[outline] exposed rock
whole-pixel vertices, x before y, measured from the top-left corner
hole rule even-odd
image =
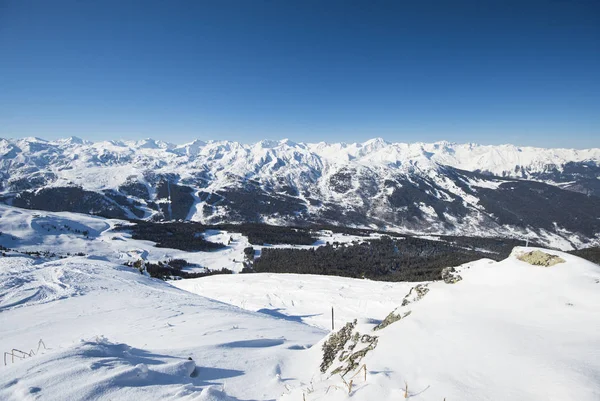
[[[332,334],[322,347],[323,351],[323,358],[320,369],[323,374],[332,366],[336,359],[342,363],[333,369],[331,374],[341,374],[342,376],[358,368],[362,359],[367,353],[375,348],[379,337],[366,334],[361,334],[355,331],[357,320],[348,323],[336,333]]]
[[[399,314],[397,314],[393,313],[396,311],[391,311],[386,317],[383,321],[376,326],[374,327],[374,331],[376,331],[384,328],[395,322],[400,320],[403,317]]]
[[[443,268],[441,275],[442,280],[447,284],[452,284],[457,283],[457,282],[462,280],[462,277],[456,273],[456,269],[453,267]]]
[[[423,298],[429,291],[427,284],[420,284],[412,288],[416,292],[416,296],[412,302],[417,301]],[[410,296],[410,291],[409,294]]]
[[[555,265],[559,263],[565,263],[565,260],[558,256],[549,254],[538,250],[535,250],[524,254],[518,257],[519,260],[526,262],[532,265],[547,267]]]
[[[360,367],[360,361],[366,356],[368,352],[374,349],[377,345],[378,341],[378,337],[365,334],[361,336],[357,331],[351,340],[352,342],[349,347],[348,351],[343,350],[339,357],[339,361],[344,362],[344,363],[333,370],[331,375],[340,374],[343,376],[352,371]],[[357,351],[353,351],[359,343],[361,345],[366,344],[366,346]],[[360,343],[356,340],[360,337]]]
[[[352,322],[349,322],[341,329],[336,333],[332,334],[326,342],[324,343],[322,348],[323,352],[323,359],[320,368],[323,373],[330,367],[338,353],[344,350],[345,345],[351,338],[353,330],[357,323],[357,319]]]
[[[411,314],[411,311],[408,311],[403,314],[398,313],[397,314],[395,309],[394,311],[390,312],[383,321],[376,326],[375,326],[373,330],[375,331],[380,330],[390,325],[391,324],[404,318]]]
[[[421,300],[429,291],[428,284],[419,284],[414,287],[412,287],[408,294],[405,296],[401,305],[401,306],[405,306],[413,302],[415,302]],[[412,295],[414,291],[414,294],[411,299],[411,293]]]
[[[410,289],[409,293],[405,296],[400,307],[404,307],[412,303],[420,300],[430,291],[427,284],[418,284]],[[386,316],[386,318],[380,323],[374,327],[374,331],[380,330],[406,317],[411,314],[411,310],[403,313],[398,312],[398,308]]]

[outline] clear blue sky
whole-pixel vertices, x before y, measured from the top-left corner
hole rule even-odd
[[[391,141],[447,141],[576,147],[600,147],[600,0],[363,1],[219,0],[212,1],[0,0],[0,137],[37,136],[50,139],[75,135],[91,140],[155,138],[180,143],[196,139],[225,139],[253,142],[262,139],[290,138],[295,141],[360,141],[379,136]]]

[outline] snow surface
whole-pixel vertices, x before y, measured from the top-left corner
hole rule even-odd
[[[376,324],[400,303],[414,283],[386,283],[375,281],[328,276],[289,274],[257,273],[229,276],[213,276],[196,279],[179,280],[173,283],[176,287],[226,303],[289,320],[303,322],[327,330],[331,329],[331,308],[334,307],[334,317],[335,327],[340,328],[347,322],[356,318],[366,323]],[[262,291],[255,291],[256,286],[262,287]]]
[[[421,300],[402,309],[413,312],[409,316],[376,333],[370,333],[371,326],[358,324],[361,332],[380,336],[378,346],[360,362],[367,366],[367,378],[358,370],[349,396],[344,381],[348,382],[352,374],[345,377],[321,375],[315,367],[310,384],[283,397],[285,401],[300,399],[304,393],[307,400],[394,400],[403,399],[406,381],[409,399],[423,400],[600,400],[600,267],[565,253],[542,250],[564,258],[566,263],[547,268],[527,264],[513,257],[498,263],[486,259],[459,267],[463,280],[453,285],[436,282],[429,285],[430,292]],[[316,345],[304,355],[306,365],[319,360],[319,349]],[[515,255],[533,249],[516,248]]]
[[[455,284],[429,283],[430,292],[422,299],[402,307],[400,301],[415,283],[389,283],[333,277],[263,274],[223,276],[174,282],[178,286],[194,291],[197,295],[94,256],[49,261],[14,255],[0,258],[0,339],[5,349],[35,350],[41,337],[48,349],[41,348],[36,355],[0,366],[0,400],[158,399],[231,400],[403,400],[406,381],[410,400],[597,400],[600,396],[600,266],[558,251],[544,251],[561,256],[566,262],[547,268],[520,262],[515,256],[533,248],[516,248],[511,257],[499,263],[484,259],[457,268],[463,280]],[[365,381],[362,371],[351,372],[344,381],[356,373],[349,394],[342,378],[320,373],[321,345],[328,332],[315,326],[326,327],[331,305],[339,313],[338,327],[346,320],[358,318],[360,332],[379,336],[378,346],[363,359],[367,372]],[[373,326],[395,308],[412,314],[374,333]]]
[[[249,312],[177,289],[162,281],[146,277],[135,270],[92,258],[76,257],[48,262],[15,256],[0,258],[0,338],[5,352],[14,348],[29,352],[42,339],[48,348],[32,357],[0,367],[0,400],[40,399],[45,400],[86,400],[195,399],[199,400],[274,399],[286,390],[284,386],[298,384],[295,379],[280,375],[281,371],[290,358],[323,337],[327,332],[300,323],[274,318],[265,314]]]

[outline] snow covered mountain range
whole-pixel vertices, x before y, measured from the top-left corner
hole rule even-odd
[[[250,145],[226,141],[200,141],[179,145],[154,140],[89,142],[72,137],[64,140],[48,141],[36,138],[0,139],[0,200],[15,206],[55,211],[69,211],[103,215],[108,217],[162,220],[191,220],[209,223],[254,221],[281,224],[323,223],[422,232],[495,235],[540,238],[547,243],[560,236],[576,246],[598,240],[600,231],[600,149],[576,150],[447,143],[389,143],[379,138],[362,143],[295,143],[291,141],[263,141]]]
[[[353,244],[382,237],[377,232],[354,235],[316,230],[313,245],[264,245],[239,232],[213,229],[192,233],[227,246],[206,252],[159,247],[153,240],[134,238],[131,222],[75,213],[31,210],[0,204],[0,329],[4,358],[0,368],[0,399],[10,401],[29,399],[56,400],[107,400],[172,399],[210,401],[266,400],[288,401],[397,400],[597,400],[600,393],[600,341],[596,329],[600,324],[600,266],[572,254],[543,248],[517,246],[506,259],[494,261],[498,253],[480,247],[482,242],[460,243],[454,238],[427,236],[429,242],[478,247],[487,257],[454,266],[442,280],[392,282],[306,274],[231,274],[172,281],[156,279],[123,262],[143,260],[149,263],[184,259],[192,263],[184,269],[242,269],[247,248],[254,247],[254,260],[264,258],[273,247],[326,249],[337,243]],[[171,206],[177,189],[188,187],[156,169],[171,197],[171,202],[120,195],[122,184],[113,189],[96,188],[91,180],[85,188],[48,185],[37,190],[5,191],[7,202],[20,203],[26,198],[53,207],[102,207],[97,198],[119,208],[90,210],[96,213],[132,210],[121,206],[121,200],[157,216]],[[474,186],[473,198],[487,188],[500,197],[504,181],[512,193],[520,181],[482,175],[440,166],[431,170],[433,183],[456,180]],[[530,191],[544,196],[575,218],[598,211],[578,207],[582,200],[599,198],[524,180],[520,196],[525,202]],[[520,234],[535,235],[565,249],[579,237],[562,230],[528,229]],[[400,251],[409,238],[396,238],[396,252]],[[419,246],[419,252],[429,259],[431,247]],[[573,212],[564,204],[575,195]],[[150,191],[157,190],[147,181],[138,181]],[[424,177],[416,173],[405,177],[414,181]],[[519,226],[498,227],[518,233]],[[192,192],[195,197],[212,184]],[[94,177],[84,167],[79,174]]]

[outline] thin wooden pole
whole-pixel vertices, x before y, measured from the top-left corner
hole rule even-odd
[[[331,316],[332,332],[334,329],[334,309],[332,305],[331,312]]]

